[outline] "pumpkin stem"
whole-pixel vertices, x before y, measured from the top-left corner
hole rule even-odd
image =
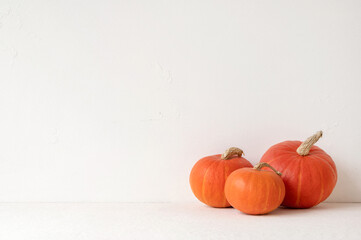
[[[322,137],[323,133],[322,131],[318,131],[317,133],[308,138],[297,148],[297,152],[299,155],[304,156],[308,155],[311,148],[318,140]]]
[[[236,156],[241,157],[243,155],[243,151],[240,149],[236,147],[232,147],[228,149],[222,154],[221,159],[225,160],[229,159],[234,155],[238,155]]]
[[[264,167],[267,167],[274,171],[277,175],[281,176],[282,174],[282,173],[278,171],[269,164],[265,162],[261,162],[257,164],[253,167],[255,168],[253,169],[260,170]]]

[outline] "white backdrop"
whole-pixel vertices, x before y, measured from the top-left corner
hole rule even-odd
[[[269,146],[284,140],[303,140],[318,130],[324,130],[324,136],[317,144],[332,156],[338,168],[339,181],[329,201],[361,201],[361,161],[360,157],[361,117],[361,1],[317,1],[313,0],[299,1],[278,0],[270,1],[26,1],[0,0],[0,201],[196,201],[188,184],[189,173],[194,163],[201,157],[222,152],[232,145],[244,149],[247,159],[255,165]]]

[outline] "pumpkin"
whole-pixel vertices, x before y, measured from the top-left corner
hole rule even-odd
[[[297,141],[285,141],[277,144],[268,149],[261,159],[261,162],[267,162],[283,173],[282,178],[285,184],[286,190],[286,195],[282,204],[284,206],[292,208],[310,208],[322,202],[330,195],[336,184],[337,178],[337,172],[335,164],[331,157],[324,151],[320,148],[314,145],[322,135],[322,131],[321,130],[303,142]]]
[[[285,187],[279,172],[267,163],[259,163],[253,168],[244,168],[234,171],[228,178],[225,185],[225,194],[228,201],[233,207],[247,214],[252,214],[256,215],[269,213],[279,207],[283,200],[285,195]],[[260,170],[264,167],[269,167],[274,171]]]
[[[252,165],[249,161],[242,157],[243,151],[238,148],[233,147],[226,150],[224,154],[219,154],[205,157],[199,160],[193,167],[190,174],[190,179],[189,179],[191,188],[196,198],[207,205],[214,207],[229,207],[230,205],[226,199],[224,192],[224,188],[225,182],[228,176],[235,170],[245,167],[252,167]]]

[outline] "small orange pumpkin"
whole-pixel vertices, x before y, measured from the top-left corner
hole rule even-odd
[[[337,178],[337,172],[335,164],[330,156],[320,148],[314,145],[322,135],[322,131],[321,130],[303,142],[297,141],[286,141],[277,144],[268,149],[261,159],[261,162],[267,162],[282,172],[282,178],[286,187],[286,195],[282,205],[292,208],[309,208],[314,206],[325,200],[330,195],[336,184]]]
[[[243,151],[238,148],[232,147],[226,151],[223,155],[219,154],[205,157],[199,160],[193,167],[190,174],[190,182],[191,188],[195,196],[202,202],[210,206],[215,207],[229,207],[230,205],[226,199],[224,192],[224,188],[225,182],[227,178],[234,170],[245,167],[252,167],[252,165],[249,161],[242,157]]]
[[[259,163],[253,168],[244,168],[234,171],[228,178],[225,185],[225,194],[228,201],[233,207],[247,214],[251,214],[255,215],[268,213],[279,207],[283,200],[285,195],[285,187],[280,175],[282,174],[273,168],[273,167],[266,163]],[[260,170],[264,167],[269,167],[274,171]]]

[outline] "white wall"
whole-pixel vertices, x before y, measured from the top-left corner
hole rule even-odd
[[[361,201],[361,161],[360,157],[361,135],[361,1],[294,1],[282,0],[266,1],[24,1],[0,0],[0,201],[195,201],[188,184],[188,175],[193,164],[201,157],[222,152],[229,146],[238,146],[244,149],[246,157],[255,164],[270,145],[289,139],[304,139],[318,130],[324,130],[324,136],[318,144],[334,158],[339,172],[339,182],[329,201]]]

